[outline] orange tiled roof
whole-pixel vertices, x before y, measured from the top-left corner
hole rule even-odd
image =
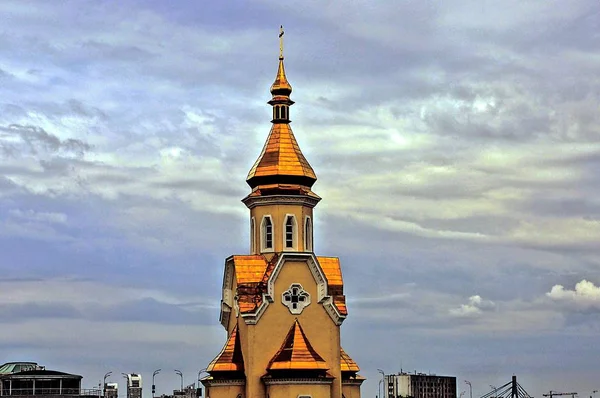
[[[341,315],[347,315],[347,310],[345,298],[343,291],[343,281],[339,259],[335,257],[317,257],[318,260],[328,281],[328,292],[332,297],[333,303]]]
[[[239,255],[233,256],[234,265],[238,287],[238,305],[241,313],[249,313],[255,311],[262,302],[262,295],[266,290],[266,285],[271,274],[278,259],[277,253],[269,262],[261,255]],[[343,293],[343,281],[339,259],[334,257],[317,257],[318,261],[322,268],[328,282],[328,289],[329,293],[332,297],[333,303],[341,315],[347,315],[347,310],[345,297]]]
[[[225,345],[219,354],[210,363],[207,368],[207,372],[244,371],[244,365],[237,324],[232,331]]]
[[[323,359],[313,348],[307,338],[297,318],[289,331],[280,349],[271,360],[266,370],[319,370],[323,371],[328,370],[327,364]]]
[[[356,362],[340,347],[341,353],[341,371],[344,372],[357,372],[360,370]]]
[[[317,258],[326,277],[328,282],[328,286],[343,286],[343,282],[340,263],[339,258],[335,257],[323,257],[319,256]]]
[[[259,177],[286,176],[303,177],[307,180],[306,183],[309,188],[316,180],[316,176],[312,168],[302,153],[292,131],[291,126],[287,123],[276,123],[273,124],[266,142],[257,160],[251,169],[247,177],[247,182],[252,186],[253,181]],[[285,183],[285,179],[279,182]]]
[[[237,282],[239,284],[243,284],[256,282],[260,282],[267,266],[267,262],[263,255],[235,255],[233,258]]]

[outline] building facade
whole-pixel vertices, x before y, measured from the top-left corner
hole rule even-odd
[[[242,200],[249,210],[250,238],[250,254],[234,255],[226,259],[223,279],[220,320],[227,333],[227,339],[221,351],[207,366],[208,376],[202,380],[208,398],[296,398],[301,397],[324,398],[360,398],[360,384],[364,379],[358,375],[359,367],[343,350],[340,343],[340,328],[347,315],[340,262],[338,258],[315,256],[313,242],[314,208],[321,199],[311,190],[317,176],[301,151],[290,126],[290,108],[294,103],[290,97],[292,90],[285,73],[283,51],[283,31],[281,31],[279,63],[275,81],[271,87],[272,99],[268,102],[273,108],[272,125],[264,147],[246,178],[252,192]]]
[[[456,377],[446,376],[442,376],[420,373],[411,374],[407,373],[400,373],[398,374],[385,375],[384,380],[385,390],[384,397],[391,398],[456,398]]]
[[[0,366],[0,396],[38,397],[42,396],[46,398],[57,398],[78,396],[79,397],[97,397],[101,395],[101,389],[82,389],[81,384],[82,376],[58,371],[50,370],[33,362],[10,362]]]
[[[140,374],[132,373],[126,374],[127,384],[127,398],[142,398],[142,378]]]

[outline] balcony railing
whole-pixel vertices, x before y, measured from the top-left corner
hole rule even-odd
[[[102,390],[98,389],[90,389],[68,388],[36,388],[35,391],[31,388],[19,389],[11,388],[13,389],[4,389],[0,392],[0,396],[34,396],[42,395],[65,396],[102,396]]]

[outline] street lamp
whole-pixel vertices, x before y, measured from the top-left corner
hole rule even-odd
[[[472,398],[472,385],[470,381],[466,380],[465,379],[465,383],[468,385],[469,385],[470,398]]]
[[[462,398],[466,391],[462,391],[459,396],[459,398]]]
[[[174,369],[175,373],[179,375],[181,379],[181,387],[180,391],[183,391],[183,374],[180,370]]]
[[[381,382],[379,384],[379,394],[380,398],[383,398],[381,389],[381,385],[383,382],[383,385],[385,382],[385,372],[381,369],[377,369],[377,370],[382,376]],[[384,390],[385,388],[385,384],[384,386]]]
[[[106,398],[106,380],[112,373],[112,371],[108,371],[104,376],[103,383],[103,396]]]
[[[202,368],[204,369],[199,370],[198,375],[198,387],[200,387],[200,375],[204,372],[206,372],[207,368]]]
[[[130,396],[129,385],[129,375],[125,373],[121,372],[121,373],[126,380],[126,386],[127,398],[131,397]]]
[[[155,392],[155,377],[161,370],[162,369],[158,369],[154,371],[152,377],[152,397],[154,398]]]

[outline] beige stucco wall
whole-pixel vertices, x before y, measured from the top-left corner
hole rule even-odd
[[[242,396],[242,398],[245,398],[245,385],[234,385],[218,384],[209,386],[205,386],[205,398],[236,398],[240,393]]]
[[[352,384],[342,384],[342,391],[344,398],[360,398],[360,386]]]
[[[290,249],[284,249],[284,234],[285,230],[284,225],[286,219],[286,215],[291,214],[295,215],[297,226],[297,230],[296,251],[305,251],[304,242],[304,224],[306,216],[310,217],[314,229],[313,209],[307,206],[295,205],[270,205],[268,206],[257,206],[251,209],[250,220],[254,217],[255,223],[254,247],[256,251],[252,254],[259,254],[261,249],[260,235],[262,219],[266,215],[270,215],[272,219],[274,231],[274,251],[279,252]],[[314,241],[313,243],[313,252],[314,250]]]
[[[330,386],[326,384],[288,384],[286,385],[276,384],[267,386],[267,392],[270,398],[297,398],[301,395],[306,395],[312,398],[332,398]]]

